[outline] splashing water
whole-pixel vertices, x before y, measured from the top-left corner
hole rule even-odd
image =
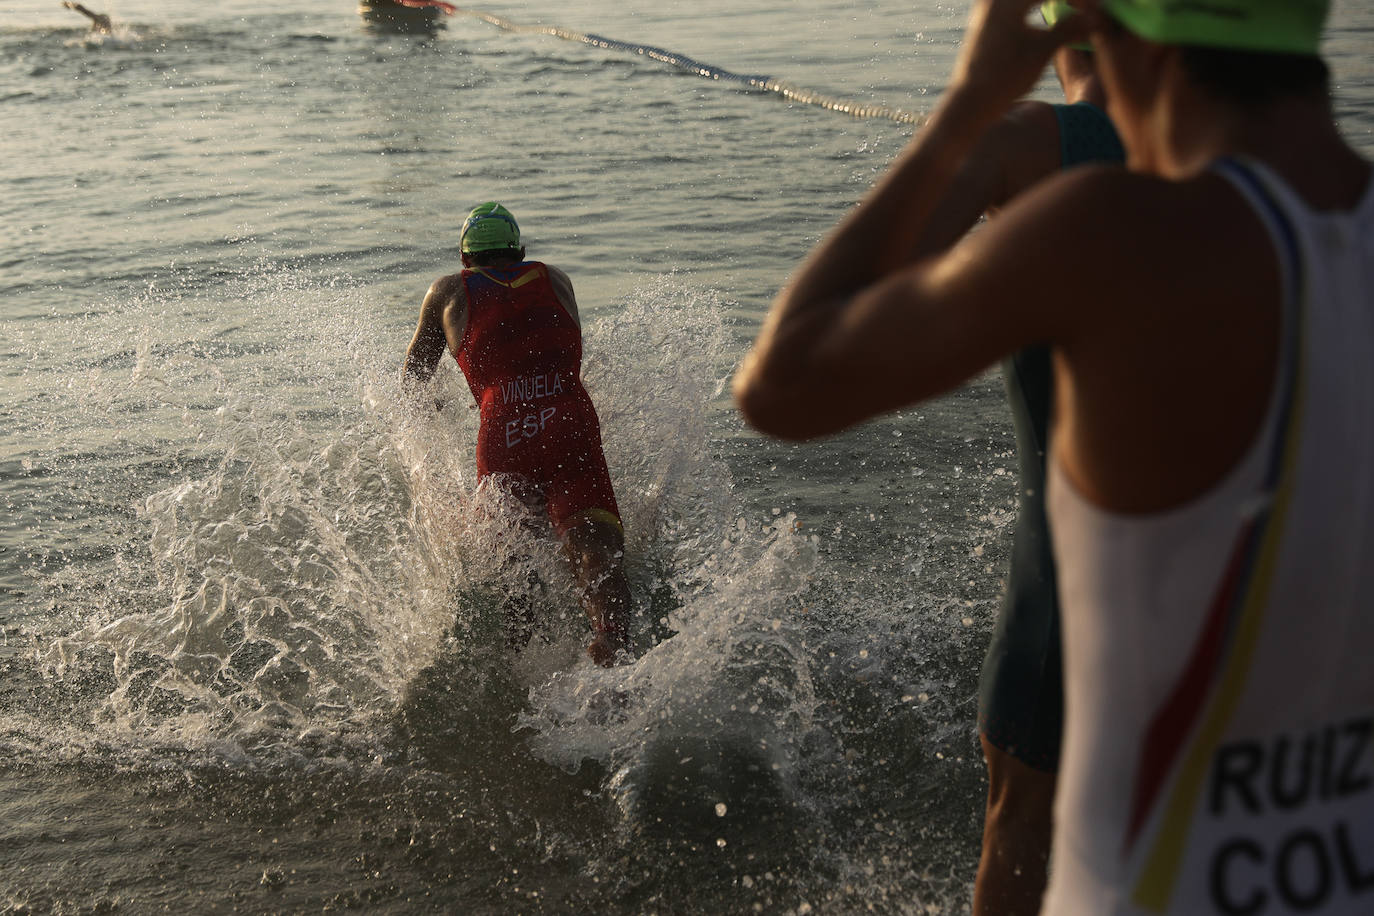
[[[20,687],[0,700],[0,739],[11,761],[113,762],[123,771],[160,775],[258,812],[256,784],[346,824],[380,804],[417,811],[414,837],[484,860],[489,846],[544,844],[582,863],[588,841],[600,849],[595,866],[569,866],[560,881],[628,895],[648,909],[674,898],[711,908],[722,867],[761,901],[802,900],[808,887],[844,887],[848,871],[864,867],[830,825],[876,802],[832,774],[851,771],[860,736],[841,746],[835,709],[897,704],[888,694],[941,688],[876,682],[857,691],[820,659],[851,658],[860,632],[891,615],[881,596],[866,608],[826,566],[818,540],[790,513],[746,508],[721,452],[732,421],[715,414],[729,369],[728,308],[714,294],[667,276],[636,290],[586,321],[584,377],[602,421],[607,457],[625,522],[637,645],[635,661],[606,671],[584,659],[588,631],[559,545],[496,489],[477,486],[472,463],[479,420],[459,371],[446,359],[433,388],[436,412],[400,406],[399,365],[405,331],[378,328],[372,290],[261,266],[213,294],[172,281],[72,322],[70,337],[89,349],[77,371],[57,353],[35,352],[17,399],[17,417],[53,445],[31,458],[52,493],[126,493],[133,508],[110,506],[103,527],[85,532],[99,556],[65,564],[58,554],[37,579],[47,606],[32,615],[36,649],[6,671]],[[920,721],[913,737],[906,701],[880,746],[946,742],[950,727]],[[920,681],[922,655],[895,638],[886,656],[862,664]],[[511,649],[507,613],[514,597],[531,609],[538,624],[522,652]],[[105,427],[105,441],[72,446],[94,427]],[[426,799],[436,791],[446,802],[431,814]]]
[[[725,464],[711,454],[707,413],[725,378],[722,309],[714,297],[667,279],[628,295],[613,314],[587,327],[585,379],[602,417],[608,457],[626,520],[627,555],[644,655],[634,664],[605,673],[578,660],[587,633],[557,544],[522,524],[497,491],[476,487],[471,465],[478,419],[455,368],[447,367],[436,387],[444,408],[423,417],[397,407],[397,357],[362,316],[366,291],[315,286],[298,277],[266,272],[240,281],[229,295],[256,304],[254,326],[204,327],[206,304],[181,291],[151,290],[131,308],[89,317],[80,337],[123,345],[92,360],[97,368],[74,380],[71,397],[116,424],[140,417],[125,439],[137,457],[112,463],[155,484],[136,512],[147,560],[132,543],[119,552],[93,606],[70,605],[59,618],[80,624],[43,645],[40,660],[54,679],[99,684],[94,720],[127,740],[232,748],[233,756],[292,752],[305,735],[378,736],[417,672],[443,654],[463,653],[466,678],[486,678],[495,664],[515,678],[504,700],[538,756],[573,771],[585,757],[617,769],[630,765],[648,719],[670,721],[685,734],[749,729],[726,714],[774,716],[782,734],[806,721],[806,675],[782,622],[812,563],[808,543],[783,520],[761,525],[741,519]],[[501,616],[504,597],[536,580],[543,627],[527,653],[505,652]],[[609,723],[588,696],[630,696]],[[170,451],[178,457],[170,470],[151,455]],[[289,316],[271,312],[273,302],[292,301]]]

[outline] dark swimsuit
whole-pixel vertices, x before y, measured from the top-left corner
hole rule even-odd
[[[1057,771],[1063,723],[1063,692],[1059,610],[1055,569],[1044,505],[1045,459],[1053,394],[1049,347],[1030,347],[1002,363],[1017,443],[1019,497],[1008,585],[983,666],[980,682],[979,729],[989,742],[1036,770]],[[1092,104],[1054,105],[1059,125],[1062,169],[1090,162],[1122,162],[1125,153],[1107,115]]]

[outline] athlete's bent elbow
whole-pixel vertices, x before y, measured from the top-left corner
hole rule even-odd
[[[772,385],[755,377],[742,374],[736,376],[734,386],[735,403],[746,422],[755,429],[769,436],[790,441],[804,441],[815,438],[830,431],[816,426],[810,414],[805,408],[805,400],[797,396],[796,392]]]

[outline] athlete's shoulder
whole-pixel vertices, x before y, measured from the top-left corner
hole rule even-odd
[[[451,298],[456,295],[461,295],[465,287],[463,280],[468,271],[462,271],[439,277],[431,284],[430,295],[446,298]]]
[[[544,262],[533,262],[541,264],[544,267],[551,277],[556,277],[564,281],[568,281],[568,276],[566,272],[557,266]]]
[[[465,271],[440,277],[432,283],[425,298],[425,309],[434,309],[436,315],[454,306],[466,309],[467,295],[464,279]]]
[[[1120,166],[1088,165],[1050,177],[1015,200],[971,242],[961,260],[1006,287],[1024,291],[1005,308],[1021,308],[1025,301],[1048,307],[1045,335],[1061,343],[1102,333],[1115,336],[1153,321],[1176,326],[1201,309],[1216,314],[1218,300],[1227,303],[1223,311],[1244,302],[1258,302],[1270,295],[1276,265],[1264,226],[1230,182],[1211,171],[1179,181],[1131,172]]]
[[[1115,270],[1135,265],[1161,283],[1195,282],[1196,277],[1184,277],[1190,268],[1207,267],[1209,276],[1241,264],[1265,238],[1262,223],[1232,183],[1211,169],[1180,180],[1133,172],[1115,165],[1085,165],[1052,177],[1026,197],[1028,229],[1048,243],[1064,245],[1063,251],[1085,254]]]
[[[1097,213],[1116,220],[1124,231],[1134,231],[1134,227],[1149,221],[1180,221],[1187,211],[1198,211],[1224,204],[1223,198],[1234,196],[1228,193],[1229,183],[1210,169],[1185,179],[1172,179],[1130,170],[1120,163],[1087,163],[1052,177],[1040,191],[1056,207],[1072,207],[1086,214]],[[1137,210],[1121,211],[1122,206],[1136,206]]]
[[[548,264],[544,264],[551,282],[560,296],[566,295],[571,298],[573,292],[572,282],[566,272],[556,266]]]
[[[556,297],[569,315],[580,326],[580,318],[576,298],[571,281],[567,274],[555,266],[546,264],[550,284]]]

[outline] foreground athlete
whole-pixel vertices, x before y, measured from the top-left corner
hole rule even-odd
[[[624,533],[603,453],[598,418],[580,378],[582,348],[579,316],[570,280],[559,268],[525,259],[518,225],[506,207],[489,202],[472,210],[462,226],[459,245],[463,271],[437,279],[424,299],[417,329],[406,356],[402,383],[412,397],[418,397],[420,386],[430,381],[446,348],[461,367],[481,411],[476,460],[479,480],[499,482],[531,506],[545,512],[563,542],[581,590],[581,600],[595,635],[587,653],[598,665],[609,666],[629,647],[629,591],[623,569]]]
[[[736,400],[756,427],[793,440],[819,436],[952,389],[1006,355],[1040,342],[1052,347],[1055,396],[1046,496],[1062,610],[1067,711],[1046,914],[1374,913],[1374,562],[1374,201],[1370,165],[1345,143],[1333,120],[1326,68],[1317,53],[1327,5],[1321,0],[1105,0],[1045,32],[1026,24],[1032,0],[979,0],[955,72],[929,120],[871,194],[809,258],[778,298],[736,380]],[[1112,115],[1127,150],[1128,169],[1091,166],[1051,178],[1014,200],[986,228],[933,257],[912,256],[950,181],[1011,104],[1032,87],[1057,45],[1079,38],[1089,28]]]

